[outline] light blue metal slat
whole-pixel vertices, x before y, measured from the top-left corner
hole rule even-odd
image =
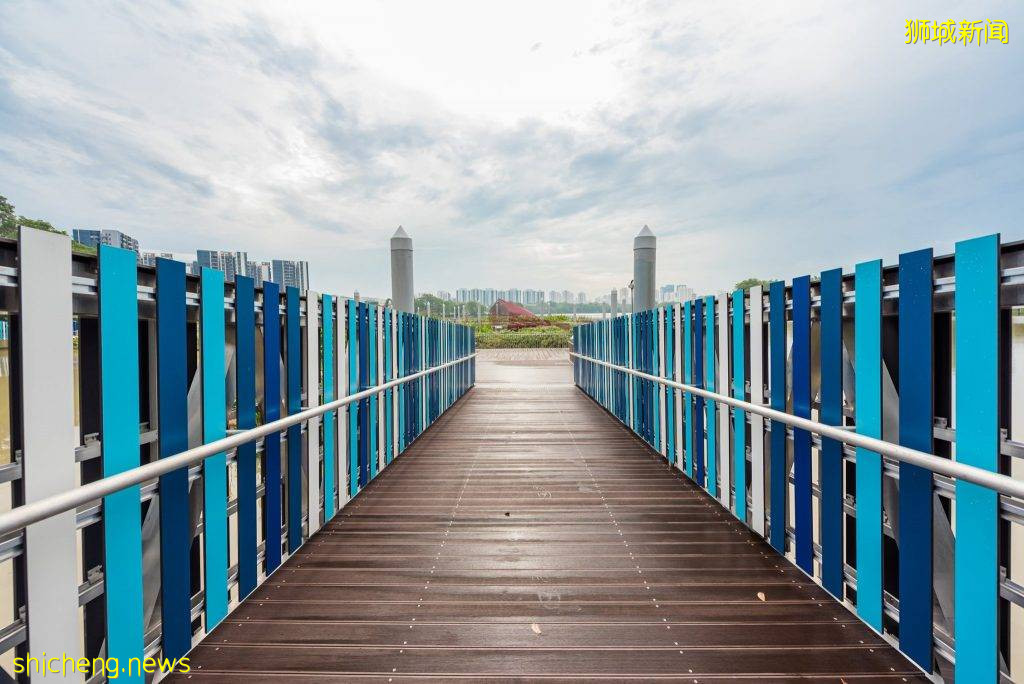
[[[995,472],[999,469],[998,381],[999,377],[999,235],[992,235],[957,243],[955,248],[956,384],[956,454],[959,461]],[[994,682],[998,680],[998,496],[995,491],[959,479],[956,483],[956,529],[954,583],[956,674],[960,682]]]
[[[338,452],[335,431],[336,411],[328,411],[323,417],[324,452],[323,457],[324,483],[324,518],[327,522],[334,517],[336,510],[337,482],[336,465]],[[335,400],[335,336],[334,297],[325,294],[322,298],[322,318],[323,324],[321,341],[323,352],[323,402],[329,403]]]
[[[651,380],[650,385],[651,407],[651,421],[653,429],[653,440],[652,445],[657,451],[662,452],[662,423],[661,419],[662,413],[662,387]],[[659,341],[660,337],[659,328],[660,309],[654,309],[649,312],[650,322],[650,363],[649,372],[653,375],[659,375],[661,362]]]
[[[732,394],[736,399],[746,400],[745,381],[745,353],[744,290],[736,290],[732,295],[732,350],[733,354],[732,371]],[[735,514],[741,521],[746,522],[747,515],[746,506],[747,479],[746,474],[746,413],[741,409],[734,409],[733,468],[735,488]]]
[[[224,301],[224,271],[205,268],[201,272],[201,312],[203,439],[206,444],[226,437],[225,312]],[[228,603],[227,475],[226,468],[226,456],[223,452],[207,458],[203,463],[205,582],[205,627],[208,633],[226,616]]]
[[[677,381],[679,380],[675,372],[676,361],[675,338],[675,322],[674,309],[670,306],[661,310],[664,322],[664,377]],[[666,451],[669,463],[674,466],[676,462],[676,444],[677,440],[676,427],[676,389],[665,386],[665,400]]]
[[[398,375],[404,378],[407,373],[408,358],[406,326],[408,315],[404,312],[399,312],[397,324],[398,346]],[[398,453],[404,451],[406,444],[406,405],[407,399],[404,383],[398,387],[397,395],[398,429]]]
[[[855,416],[858,433],[882,439],[881,378],[881,260],[857,264],[855,272],[856,299],[855,304],[855,348],[856,396]],[[878,454],[859,447],[856,451],[856,515],[857,607],[859,616],[877,631],[882,631],[882,546],[883,540],[881,491],[882,485],[882,463]]]
[[[345,303],[347,312],[347,331],[348,395],[354,394],[359,391],[359,371],[360,367],[358,361],[359,348],[358,327],[358,310],[355,300],[348,299]],[[348,419],[349,497],[355,497],[358,492],[360,484],[358,427],[358,403],[352,403],[347,407]]]
[[[384,309],[384,375],[382,380],[386,382],[392,380],[392,338],[391,315],[390,310]],[[388,390],[381,396],[384,402],[385,426],[385,464],[390,463],[393,458],[392,445],[392,427],[393,423],[392,412],[392,396],[393,390]]]
[[[103,476],[108,477],[139,466],[139,389],[137,293],[137,256],[133,251],[102,245],[98,249],[99,274],[98,285],[102,419],[102,458]],[[106,656],[124,663],[143,656],[142,554],[140,488],[136,485],[104,497],[103,511],[106,624],[107,628]],[[126,673],[129,680],[144,681],[143,673],[136,671]]]
[[[683,318],[683,375],[685,384],[694,385],[693,375],[692,324],[692,302],[688,301],[684,303]],[[687,477],[694,479],[694,416],[693,397],[691,393],[686,392],[683,396],[685,411],[684,425],[685,433],[685,465]]]
[[[377,305],[369,303],[367,315],[368,380],[367,387],[374,387],[378,382],[377,367],[378,345]],[[378,470],[378,395],[372,395],[368,401],[368,450],[369,479],[371,480],[376,477]]]
[[[705,487],[704,442],[704,405],[705,401],[700,395],[696,395],[694,401],[694,425],[691,431],[694,448],[694,462],[697,484]],[[703,389],[704,380],[703,349],[703,299],[698,299],[694,302],[693,339],[694,361],[694,386]]]

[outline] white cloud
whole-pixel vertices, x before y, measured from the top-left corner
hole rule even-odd
[[[788,277],[930,244],[947,249],[954,239],[996,230],[1020,238],[1024,100],[1013,86],[1023,80],[1020,44],[971,46],[903,45],[904,19],[935,15],[934,7],[811,3],[528,2],[518,3],[264,3],[4,4],[0,9],[0,188],[25,214],[45,217],[64,227],[114,226],[135,234],[148,247],[182,252],[200,248],[244,249],[257,256],[309,259],[316,288],[337,292],[387,293],[387,238],[400,222],[416,240],[418,290],[482,285],[604,291],[631,278],[631,237],[646,222],[660,235],[659,279],[717,290],[747,275]],[[954,18],[1004,18],[1014,27],[1023,16],[1017,4],[956,7]]]

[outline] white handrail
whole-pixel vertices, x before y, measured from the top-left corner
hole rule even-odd
[[[271,434],[397,386],[467,361],[475,357],[476,352],[466,356],[356,393],[325,404],[307,409],[255,428],[235,433],[229,436],[81,486],[75,489],[63,492],[20,506],[0,515],[0,535],[23,528],[32,523],[42,520],[134,485],[150,480],[183,467],[190,466],[218,453],[225,452],[252,441]]]
[[[828,438],[890,457],[898,461],[909,463],[949,477],[974,483],[1003,494],[1024,500],[1024,483],[1008,476],[868,436],[859,434],[847,427],[828,425],[771,408],[767,406],[756,404],[600,360],[570,351],[571,356],[625,373],[653,381],[721,403],[758,414],[777,422],[818,434]]]

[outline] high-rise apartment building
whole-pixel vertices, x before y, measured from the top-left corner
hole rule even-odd
[[[309,278],[308,269],[308,262],[304,261],[272,260],[271,263],[273,281],[284,287],[292,286],[297,287],[300,291],[304,291],[308,289]]]
[[[155,267],[157,258],[173,259],[174,257],[173,253],[148,251],[142,251],[139,256],[139,263],[142,265]]]
[[[72,236],[74,240],[87,246],[95,248],[102,244],[129,249],[139,254],[139,244],[137,239],[118,230],[110,229],[73,229]]]

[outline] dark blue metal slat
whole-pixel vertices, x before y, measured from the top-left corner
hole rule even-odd
[[[256,427],[255,339],[254,279],[237,275],[235,279],[236,339],[236,375],[237,429],[250,429]],[[256,588],[258,576],[257,567],[257,495],[256,444],[253,440],[242,445],[237,450],[239,595],[244,597]]]
[[[280,418],[281,393],[280,356],[281,333],[279,308],[280,292],[277,284],[265,280],[263,284],[264,402],[264,424]],[[265,567],[268,574],[280,565],[282,555],[280,543],[282,520],[281,463],[281,446],[280,433],[276,432],[266,437],[264,443],[264,463],[263,467],[265,487],[264,508]]]
[[[185,286],[186,282],[185,263],[159,258],[156,265],[157,352],[157,373],[159,449],[161,459],[188,450],[188,429],[187,398],[188,390]],[[164,652],[168,658],[181,658],[191,647],[191,551],[192,533],[190,515],[188,473],[187,468],[180,468],[159,478],[160,496],[160,515],[161,613]]]
[[[901,444],[928,453],[933,453],[933,320],[932,249],[901,254],[899,262],[899,439]],[[933,480],[931,471],[902,461],[899,465],[899,556],[900,648],[927,671],[931,672],[933,640],[932,592],[932,512]]]
[[[821,491],[820,512],[822,559],[822,581],[825,589],[841,600],[844,595],[843,552],[843,460],[841,443],[824,437],[822,442],[819,480]],[[820,334],[820,422],[831,425],[842,425],[842,269],[834,269],[821,273]]]

